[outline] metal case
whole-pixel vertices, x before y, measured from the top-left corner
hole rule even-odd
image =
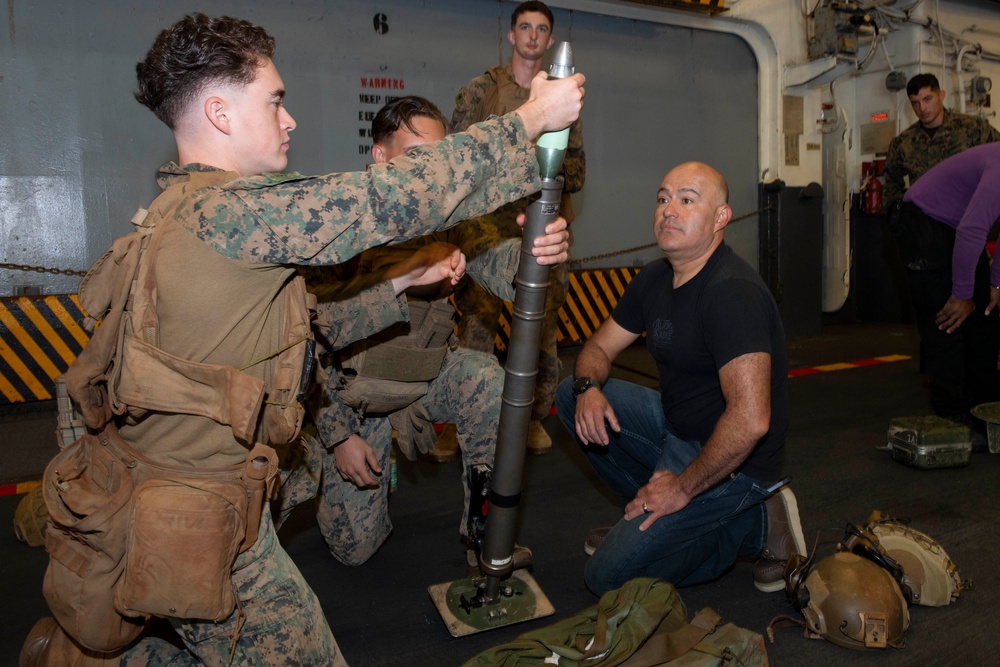
[[[932,469],[967,466],[971,457],[971,430],[966,426],[944,418],[932,415],[910,417],[898,417],[891,420],[888,432],[888,443],[893,459],[911,467],[922,469]]]

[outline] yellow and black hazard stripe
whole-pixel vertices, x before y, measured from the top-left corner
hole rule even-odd
[[[610,315],[629,282],[638,274],[640,268],[612,268],[588,270],[570,270],[566,301],[558,313],[557,328],[557,344],[567,346],[582,345]],[[500,318],[496,342],[497,351],[505,352],[509,343],[513,307],[511,302],[505,302]]]
[[[76,294],[0,299],[0,405],[54,399],[54,379],[65,372],[89,340],[89,334],[81,326],[84,316]],[[566,302],[558,314],[557,340],[560,345],[582,345],[611,313],[628,284],[638,272],[638,267],[570,271]],[[506,303],[500,317],[496,344],[498,351],[505,352],[509,341],[513,304]]]
[[[38,297],[0,298],[0,404],[54,399],[54,379],[65,372],[89,340],[89,335],[80,324],[85,316],[75,294]]]

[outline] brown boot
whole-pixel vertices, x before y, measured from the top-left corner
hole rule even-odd
[[[585,540],[584,550],[587,555],[593,555],[596,550],[610,532],[612,526],[605,526],[592,529],[589,531]]]
[[[109,667],[119,664],[123,649],[115,653],[95,653],[80,647],[65,633],[53,617],[46,617],[39,620],[30,631],[22,647],[19,657],[18,667]]]
[[[454,460],[457,456],[458,445],[457,440],[457,428],[455,424],[446,424],[444,428],[439,436],[434,449],[426,453],[427,458],[437,463],[445,463]]]
[[[544,455],[550,453],[552,446],[552,442],[550,437],[539,420],[531,420],[528,431],[527,438],[527,452],[534,455]]]
[[[762,592],[777,592],[785,589],[783,574],[788,559],[797,554],[806,555],[806,546],[796,499],[790,487],[784,486],[764,501],[767,518],[767,540],[764,548],[753,568],[753,576],[755,587]]]
[[[19,667],[43,667],[49,663],[49,648],[54,634],[61,631],[58,624],[53,617],[45,617],[36,622],[30,631],[22,647],[19,658]]]

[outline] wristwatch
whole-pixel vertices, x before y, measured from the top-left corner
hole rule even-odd
[[[592,388],[600,388],[601,384],[597,381],[589,377],[584,376],[575,379],[572,388],[573,396],[576,397]]]

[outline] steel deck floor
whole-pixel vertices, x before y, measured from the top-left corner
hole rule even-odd
[[[912,521],[912,526],[937,539],[965,577],[976,585],[954,604],[941,608],[913,607],[905,648],[873,654],[847,650],[826,642],[807,640],[798,629],[782,629],[767,648],[773,665],[987,665],[1000,647],[994,603],[1000,596],[1000,484],[1000,455],[974,454],[969,467],[923,472],[902,466],[876,447],[884,444],[886,428],[891,417],[928,413],[916,357],[918,342],[912,325],[826,325],[822,336],[788,343],[792,370],[901,354],[909,359],[857,365],[797,376],[790,380],[790,427],[784,469],[792,478],[808,543],[819,537],[819,553],[832,553],[848,522],[862,522],[874,508]],[[588,528],[613,522],[619,513],[617,500],[595,478],[577,446],[552,415],[545,422],[555,444],[551,455],[527,459],[517,541],[534,549],[534,577],[557,611],[551,617],[456,639],[449,635],[427,593],[427,586],[464,577],[464,553],[457,536],[461,497],[459,465],[399,461],[399,486],[390,503],[395,533],[367,564],[353,568],[339,564],[328,553],[307,507],[299,510],[280,532],[281,540],[321,600],[343,654],[351,665],[458,665],[480,651],[570,615],[597,602],[583,584],[583,542]],[[0,615],[0,665],[14,665],[23,638],[37,618],[47,613],[41,590],[46,554],[16,541],[10,528],[18,496],[0,497],[0,571],[0,595],[5,602]],[[773,616],[796,613],[781,593],[762,594],[753,587],[750,562],[740,562],[716,582],[679,590],[691,614],[709,605],[726,620],[762,633]],[[5,460],[19,459],[18,449],[42,452],[52,447],[46,413],[0,417]],[[655,372],[642,346],[622,354],[615,376],[653,384]],[[564,373],[570,373],[576,350],[566,350]],[[0,482],[11,481],[10,469],[5,463]],[[22,478],[41,475],[38,469],[18,472]]]

